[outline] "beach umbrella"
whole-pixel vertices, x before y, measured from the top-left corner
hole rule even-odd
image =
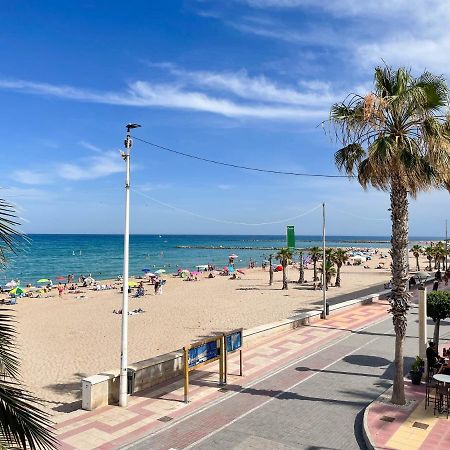
[[[51,281],[50,279],[42,278],[36,281],[39,283],[47,283]]]
[[[155,277],[156,276],[155,273],[150,272],[146,272],[146,276],[151,277]]]
[[[276,265],[276,270],[278,271],[282,271],[283,269],[282,265],[278,265],[277,267]]]
[[[20,295],[24,293],[25,291],[20,287],[16,287],[8,292],[11,294]]]
[[[138,283],[134,281],[129,281],[128,284],[129,287],[133,287],[137,286]]]
[[[237,273],[238,272],[241,274],[245,275],[245,272],[243,270],[239,269],[237,269]]]
[[[60,276],[61,277],[57,277],[56,280],[61,281],[66,280],[66,277]]]
[[[166,272],[166,270],[162,269],[160,269],[154,272],[157,274],[161,274]]]
[[[232,259],[238,258],[238,255],[237,255],[233,253],[234,254],[229,255],[229,258]]]
[[[202,273],[198,271],[194,271],[193,270],[192,275],[198,275]]]
[[[147,268],[143,268],[142,271],[146,273],[149,272],[151,272],[151,269]]]
[[[6,286],[4,287],[9,288],[14,288],[18,285],[17,284],[14,280],[12,280],[4,285]]]

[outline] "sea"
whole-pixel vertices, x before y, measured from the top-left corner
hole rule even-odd
[[[90,274],[96,279],[112,279],[123,273],[123,235],[51,234],[31,234],[19,243],[17,253],[7,255],[8,259],[7,265],[0,272],[0,285],[12,279],[20,279],[22,286],[28,283],[35,284],[38,279],[49,278],[55,282],[58,277],[65,277],[69,274],[74,274],[77,279],[81,274],[86,275]],[[286,246],[286,236],[278,235],[130,235],[129,275],[143,275],[143,268],[152,271],[163,269],[168,273],[175,272],[180,268],[195,269],[196,265],[213,264],[219,269],[228,264],[228,255],[233,253],[238,255],[235,261],[237,266],[246,267],[252,259],[258,264],[280,248]],[[332,247],[355,247],[360,248],[389,247],[390,238],[386,236],[327,236],[326,245]],[[296,236],[296,247],[303,248],[322,245],[321,236]],[[410,242],[438,240],[432,237],[412,237]]]

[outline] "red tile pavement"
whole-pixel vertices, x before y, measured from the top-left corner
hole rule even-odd
[[[170,422],[166,423],[157,420],[163,416],[170,416],[174,420],[182,418],[212,402],[231,395],[218,391],[217,362],[207,366],[208,370],[194,371],[191,376],[190,393],[191,402],[187,405],[182,402],[182,379],[178,378],[147,391],[140,392],[130,397],[128,409],[124,409],[113,406],[107,406],[91,412],[76,412],[74,417],[68,417],[57,425],[61,449],[111,449],[137,439],[153,431],[170,426]],[[331,355],[327,353],[326,346],[354,330],[375,322],[387,316],[387,303],[380,301],[371,305],[361,306],[335,314],[325,322],[321,321],[289,331],[280,333],[253,341],[244,353],[244,377],[229,375],[228,391],[241,393],[233,397],[233,409],[218,417],[212,418],[200,413],[199,420],[205,420],[214,428],[230,422],[236,416],[237,412],[242,413],[267,399],[271,392],[260,395],[246,388],[246,393],[240,392],[245,387],[271,372],[319,349],[323,350],[315,359],[310,371],[297,371],[295,380],[290,377],[277,376],[277,384],[272,388],[275,393],[281,389],[309,376],[316,370],[323,368],[330,362],[330,358],[339,356],[335,347]],[[173,428],[171,447],[182,446],[189,438],[192,443],[193,435],[188,438],[187,431],[181,433],[182,427],[177,431]],[[238,363],[238,354],[232,354],[229,360],[230,373],[237,373]],[[346,349],[344,344],[340,351],[344,356]],[[195,435],[195,439],[203,437]]]

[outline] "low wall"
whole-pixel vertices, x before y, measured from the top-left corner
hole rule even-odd
[[[129,373],[133,378],[133,392],[138,392],[182,375],[183,371],[183,354],[182,350],[171,352],[129,365]],[[119,370],[115,369],[82,379],[82,408],[89,411],[105,405],[117,403],[119,398]],[[244,330],[244,347],[248,348],[254,340],[269,335],[298,328],[320,319],[323,310],[311,310],[284,320]],[[369,303],[391,292],[387,290],[374,294],[368,295],[330,306],[330,315],[338,311]]]

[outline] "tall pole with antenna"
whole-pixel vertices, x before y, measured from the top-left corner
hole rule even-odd
[[[130,155],[132,144],[131,133],[131,129],[141,127],[137,124],[127,124],[127,134],[124,142],[125,150],[121,155],[126,164],[125,195],[125,216],[124,239],[124,255],[123,278],[122,320],[121,333],[121,354],[120,375],[119,398],[119,407],[127,407],[128,401],[128,381],[127,377],[128,355],[128,283],[129,261],[129,218],[130,164]]]
[[[327,317],[327,310],[326,287],[326,248],[325,225],[325,217],[326,219],[325,210],[325,203],[322,204],[323,210],[323,223],[322,228],[323,250],[323,257],[322,276],[322,280],[323,302],[323,318],[326,319]]]

